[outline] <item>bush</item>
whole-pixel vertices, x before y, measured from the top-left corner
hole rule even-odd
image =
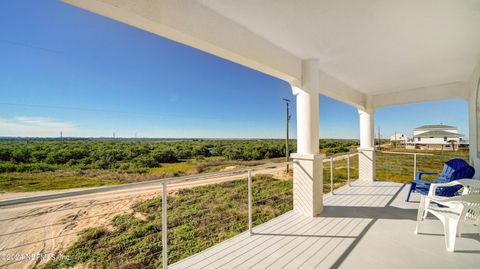
[[[16,164],[9,162],[0,162],[0,171],[1,173],[12,172],[41,172],[54,171],[58,168],[55,166],[43,163],[25,164]]]

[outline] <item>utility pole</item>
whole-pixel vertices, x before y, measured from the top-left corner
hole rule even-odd
[[[64,132],[60,131],[60,139],[63,140],[63,133]]]
[[[282,99],[285,101],[286,109],[286,162],[290,161],[289,160],[289,123],[291,116],[289,113],[289,106],[290,100],[285,98]],[[288,174],[289,170],[289,166],[287,163],[286,167],[286,171]]]
[[[113,139],[115,139],[115,132],[113,132]]]

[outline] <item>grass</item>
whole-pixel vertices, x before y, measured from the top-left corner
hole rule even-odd
[[[149,169],[148,173],[153,174],[157,174],[164,175],[170,177],[178,176],[183,175],[188,175],[198,173],[204,173],[215,172],[220,171],[226,169],[233,169],[248,166],[258,165],[278,160],[278,158],[274,159],[255,161],[230,161],[220,157],[207,157],[199,160],[195,159],[185,160],[184,162],[174,163],[169,163],[163,164],[159,167]]]
[[[376,179],[401,183],[410,183],[414,177],[414,156],[403,154],[392,154],[376,152]],[[435,151],[411,151],[411,153],[435,154],[435,156],[417,154],[417,171],[427,171],[440,172],[443,168],[443,163],[453,158],[460,158],[468,161],[469,158],[468,151],[447,152]],[[346,184],[348,176],[346,159],[333,161],[333,181],[335,189]],[[323,173],[323,192],[326,193],[330,191],[330,162],[324,162]],[[356,155],[351,157],[350,162],[350,179],[358,179],[358,156]],[[424,175],[422,178],[429,180],[435,178],[435,175]]]
[[[377,179],[402,183],[410,183],[414,177],[414,155],[408,155],[392,154],[377,152],[376,155],[376,175]],[[424,171],[441,172],[443,168],[443,163],[453,158],[460,158],[465,160],[468,162],[469,158],[468,151],[446,152],[436,152],[428,151],[419,153],[435,154],[439,154],[434,156],[417,155],[417,171]],[[435,175],[431,176],[427,175],[423,177],[428,180],[435,178]]]
[[[95,177],[91,176],[79,175],[75,173],[55,172],[45,172],[43,173],[6,173],[0,174],[0,190],[4,192],[28,192],[37,191],[58,190],[75,188],[98,187],[98,186],[123,184],[128,182],[121,180]]]
[[[153,174],[162,174],[169,177],[174,176],[193,174],[197,172],[196,168],[197,168],[198,163],[194,160],[188,160],[184,162],[162,164],[160,167],[154,168],[149,169],[148,173]]]
[[[170,264],[199,252],[247,230],[248,226],[247,189],[247,180],[234,181],[181,190],[168,196],[168,239],[169,243],[168,260]],[[77,241],[62,254],[70,259],[49,261],[43,268],[61,268],[79,265],[87,265],[92,268],[141,268],[149,266],[161,268],[161,245],[162,215],[161,204],[162,198],[158,197],[139,204],[133,207],[137,214],[125,214],[114,218],[109,229],[102,227],[94,227],[86,229],[81,232]],[[263,223],[292,209],[292,180],[277,179],[266,175],[259,175],[254,177],[252,186],[254,203],[253,208],[253,220],[254,226]],[[138,214],[144,216],[138,219]]]

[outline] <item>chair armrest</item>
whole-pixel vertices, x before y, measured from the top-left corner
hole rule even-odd
[[[464,187],[464,192],[462,193],[463,195],[468,194],[469,194],[472,192],[476,194],[480,194],[480,180],[466,178],[464,179],[458,179],[457,181],[461,183]]]
[[[465,195],[462,195],[449,197],[433,196],[425,196],[425,199],[428,199],[433,202],[444,205],[453,204],[463,204],[469,202],[476,202],[480,201],[480,196],[479,194],[467,195],[469,194]]]
[[[439,174],[435,172],[416,172],[416,175],[415,180],[421,180],[422,175],[430,175]]]
[[[433,202],[440,205],[448,207],[449,204],[458,200],[458,199],[456,196],[452,197],[448,197],[436,196],[426,195],[428,196],[424,196],[425,201],[428,201],[427,205],[425,209],[429,206],[431,202]]]
[[[448,187],[458,185],[463,185],[462,182],[460,182],[456,180],[453,181],[444,183],[431,183],[430,186],[428,195],[430,198],[435,197],[439,197],[435,195],[436,193],[436,189],[442,187]]]
[[[422,180],[416,179],[411,182],[414,183],[418,185],[429,186],[432,182],[424,180]]]

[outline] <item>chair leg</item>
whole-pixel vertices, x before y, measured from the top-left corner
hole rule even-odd
[[[430,198],[427,197],[422,195],[421,197],[420,195],[420,206],[424,207],[423,208],[423,218],[422,220],[426,219],[428,215],[428,210],[427,210],[430,206],[431,202]]]
[[[425,204],[425,200],[424,197],[421,197],[421,198],[417,214],[417,218],[416,227],[414,233],[417,234],[419,233],[420,223],[424,220],[424,216],[426,209],[424,205]]]
[[[458,220],[457,220],[450,218],[446,218],[444,222],[445,237],[446,247],[448,252],[454,252],[455,244],[455,242],[457,234]]]
[[[408,193],[405,201],[408,202],[409,202],[409,200],[411,193],[415,190],[416,186],[416,183],[412,182]]]

